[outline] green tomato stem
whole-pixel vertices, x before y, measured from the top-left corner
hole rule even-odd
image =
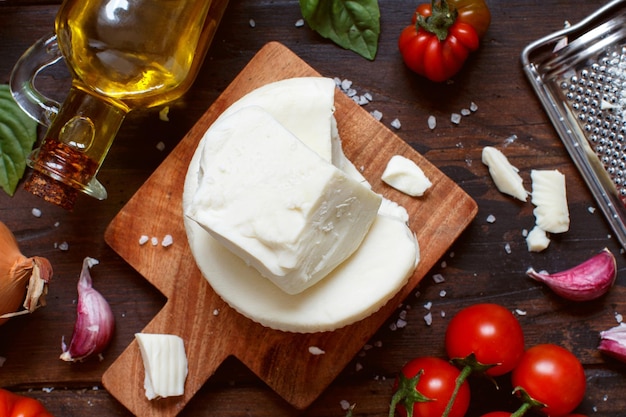
[[[454,404],[459,391],[461,387],[466,380],[471,374],[474,370],[472,366],[467,365],[462,368],[461,372],[457,378],[456,378],[454,390],[442,415],[442,417],[448,417]]]
[[[524,415],[532,406],[533,405],[527,402],[524,402],[520,407],[520,408],[513,413],[512,412],[511,417],[520,417]]]

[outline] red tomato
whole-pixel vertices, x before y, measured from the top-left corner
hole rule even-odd
[[[539,409],[544,414],[551,417],[561,417],[566,416],[574,410],[582,401],[585,393],[586,381],[584,370],[579,360],[569,351],[559,346],[551,344],[543,344],[532,347],[525,352],[516,368],[512,371],[512,380],[515,391],[522,389],[531,399],[545,405]]]
[[[491,376],[502,375],[512,370],[518,363],[524,352],[524,337],[522,329],[518,321],[510,311],[497,304],[484,303],[470,306],[462,310],[454,316],[448,325],[445,336],[445,345],[447,353],[450,359],[464,359],[473,354],[476,361],[483,365],[494,365],[485,372]]]
[[[413,16],[412,23],[401,32],[398,42],[399,48],[404,61],[411,70],[436,82],[446,81],[459,71],[470,53],[478,48],[480,40],[490,23],[490,13],[483,0],[442,0],[440,4],[423,4],[418,6]]]
[[[53,417],[38,400],[28,397],[19,395],[3,389],[0,389],[0,416],[5,417]]]
[[[403,367],[394,387],[394,393],[391,403],[391,416],[396,409],[402,417],[409,415],[406,410],[412,408],[412,417],[441,417],[449,402],[455,389],[456,381],[460,374],[459,370],[445,360],[433,357],[422,357],[411,360]],[[463,417],[468,409],[470,400],[470,391],[469,384],[464,380],[459,389],[448,417]]]

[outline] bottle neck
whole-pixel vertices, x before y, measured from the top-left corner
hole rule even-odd
[[[101,200],[107,197],[106,189],[96,180],[96,175],[127,113],[127,109],[85,91],[75,84],[71,89],[59,112],[53,120],[40,146],[28,157],[28,164],[33,170],[33,175],[26,185],[27,190],[59,206],[71,209],[79,191]]]

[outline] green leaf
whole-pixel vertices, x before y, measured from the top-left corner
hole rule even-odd
[[[342,47],[357,53],[367,59],[373,60],[376,56],[380,31],[380,12],[377,0],[299,0],[302,14],[305,20],[310,27],[322,36],[331,40]]]
[[[24,173],[26,168],[26,159],[32,148],[37,138],[37,123],[22,111],[13,98],[8,85],[0,84],[0,186],[10,197],[14,194],[18,184]]]

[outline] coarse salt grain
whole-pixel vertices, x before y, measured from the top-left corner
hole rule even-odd
[[[220,312],[220,310],[216,308],[216,309],[213,310],[213,314],[214,316],[218,316]]]
[[[520,316],[524,316],[528,313],[524,310],[518,309],[515,309],[516,314]]]
[[[396,322],[396,327],[398,328],[402,328],[406,327],[407,323],[407,321],[402,319],[398,319]]]
[[[401,127],[401,122],[396,118],[391,122],[391,126],[396,129],[400,129]]]
[[[489,223],[494,223],[496,220],[495,216],[491,214],[486,218],[486,221]]]
[[[151,239],[146,235],[141,235],[138,241],[139,245],[143,245],[149,241]]]
[[[58,245],[58,249],[62,251],[66,251],[69,250],[69,244],[67,242],[63,242]]]
[[[426,310],[430,310],[432,306],[432,302],[428,301],[430,302],[428,302],[423,306]]]
[[[622,323],[623,321],[623,316],[619,313],[616,312],[615,314],[615,318],[618,323]]]
[[[439,294],[439,295],[441,298],[445,297],[447,293],[446,290],[441,290]]]
[[[170,234],[166,234],[168,235],[165,235],[161,243],[163,247],[168,247],[172,245],[173,243],[173,238]]]
[[[249,25],[251,28],[255,28],[256,27],[256,23],[254,19],[250,19],[249,21]]]
[[[594,214],[596,210],[595,207],[589,207],[588,210],[589,213]]]
[[[346,411],[347,410],[350,408],[350,403],[346,400],[341,400],[340,402],[340,406],[342,410]]]
[[[461,109],[460,114],[463,116],[468,116],[472,113],[471,112],[469,109],[463,108],[465,109]]]
[[[33,216],[38,218],[42,216],[42,211],[40,209],[36,208],[32,208],[31,213]]]
[[[472,102],[470,104],[470,111],[475,112],[478,110],[478,107],[476,103]]]
[[[441,283],[445,282],[445,279],[442,274],[437,273],[432,276],[433,281],[438,284]]]
[[[511,254],[512,250],[511,251],[511,247],[509,243],[506,243],[504,246],[504,248],[507,254]]]
[[[298,19],[295,23],[295,27],[303,27],[305,22],[304,23],[304,19]]]
[[[161,141],[156,144],[156,149],[160,151],[166,150],[165,149],[165,143],[162,141]]]
[[[432,313],[430,312],[423,317],[426,324],[426,325],[430,326],[432,323]]]
[[[375,119],[379,121],[381,120],[383,116],[382,112],[378,111],[379,110],[375,110],[369,113],[375,118]]]
[[[159,242],[159,239],[157,237],[153,237],[152,236],[151,241],[152,246],[157,246]]]
[[[310,346],[308,349],[309,353],[310,353],[313,355],[320,355],[325,354],[325,351],[316,346]]]
[[[427,121],[429,129],[434,130],[436,127],[437,122],[436,121],[436,117],[432,115],[430,115]]]
[[[451,122],[455,124],[459,124],[461,120],[461,115],[457,113],[452,113],[451,116]]]

